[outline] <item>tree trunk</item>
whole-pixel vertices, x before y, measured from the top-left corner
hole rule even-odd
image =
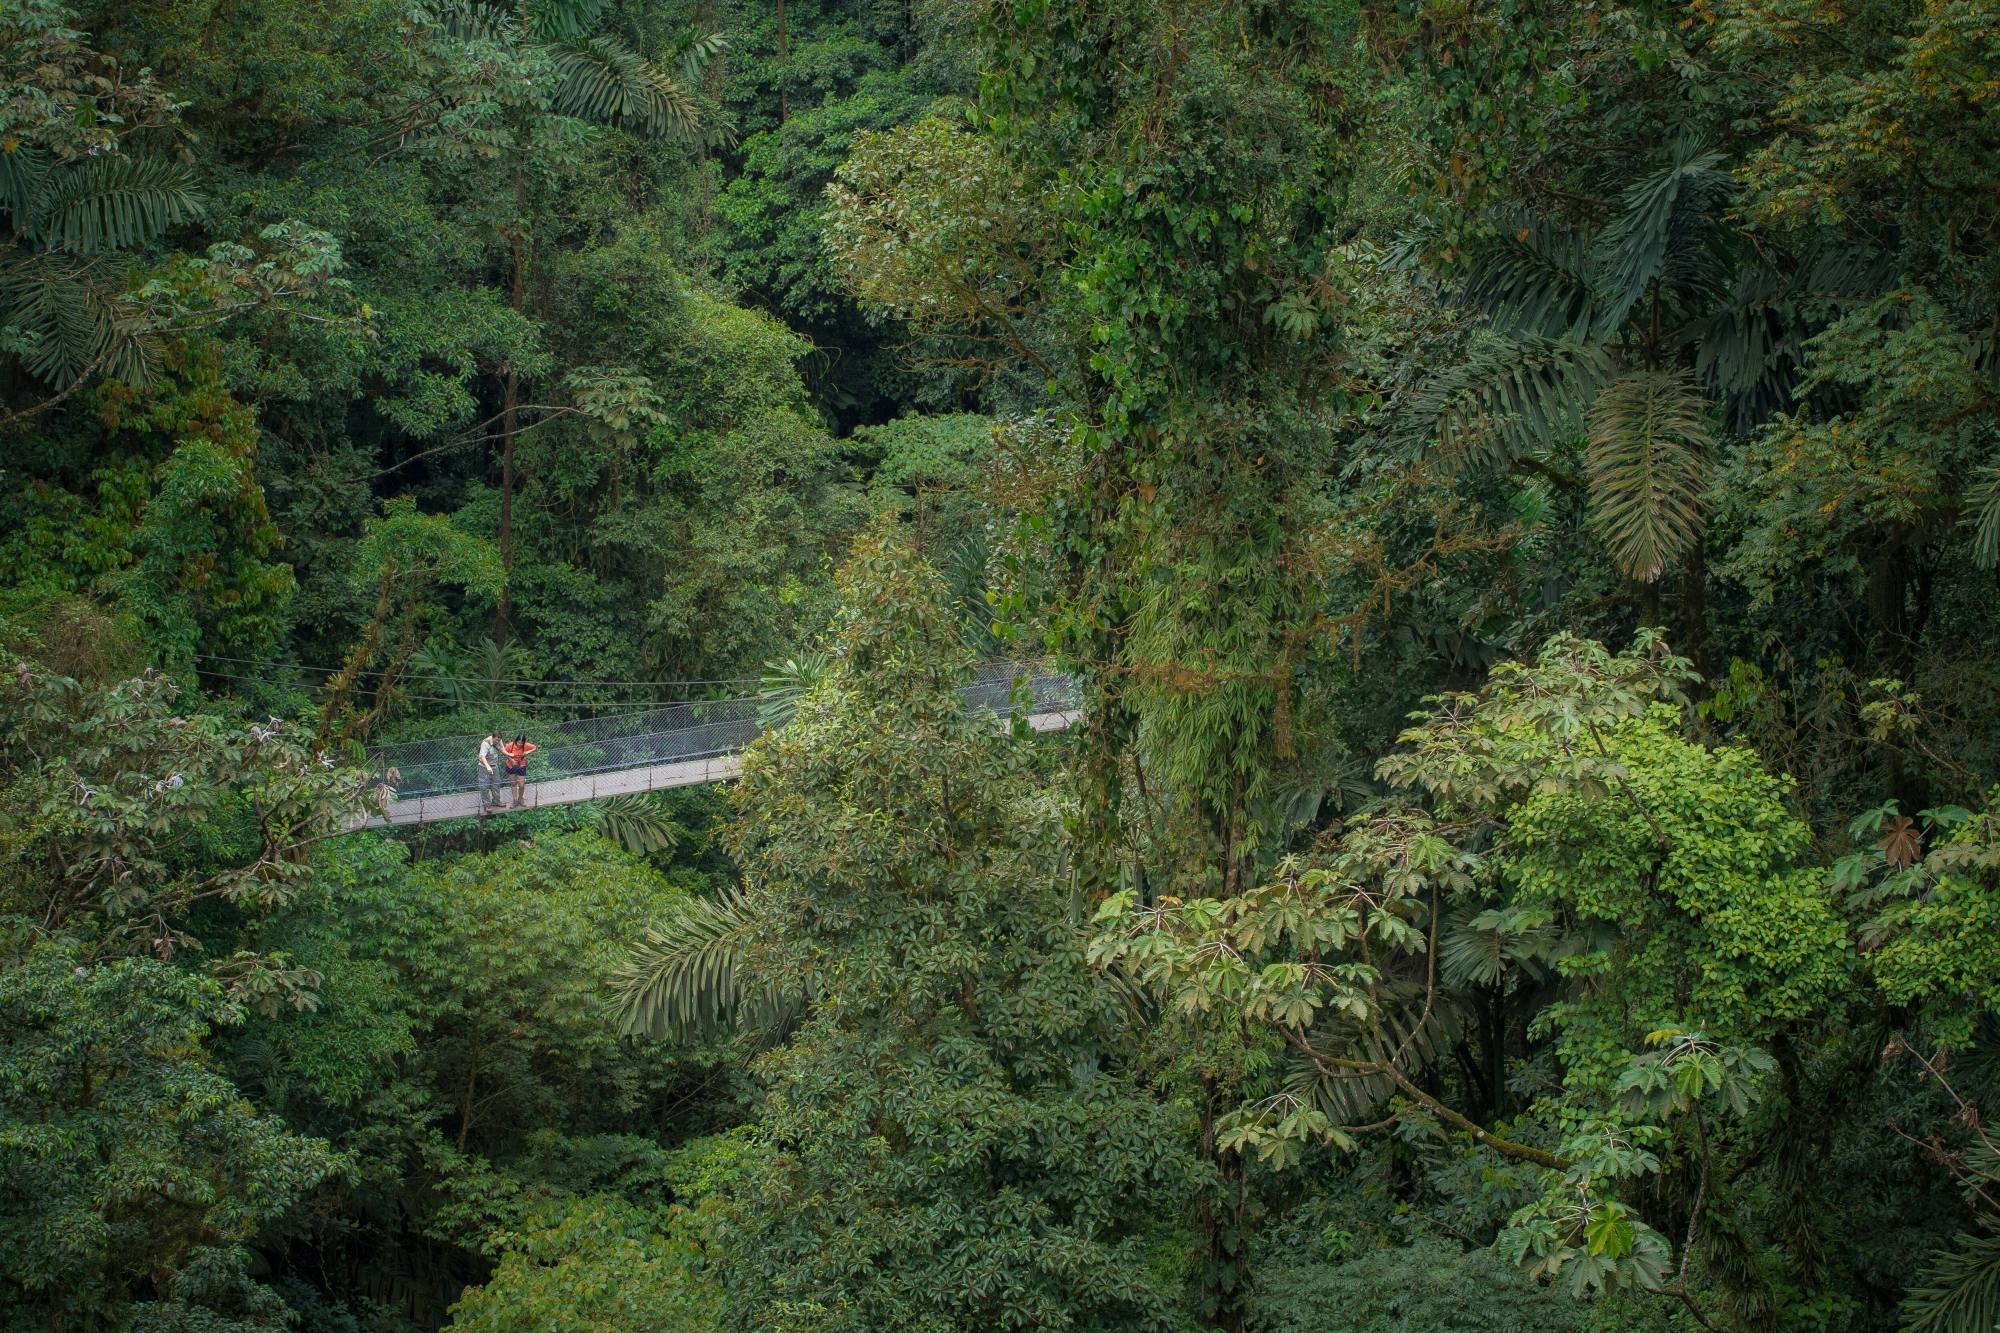
[[[518,365],[510,358],[501,371],[503,397],[501,421],[502,473],[498,538],[503,577],[497,603],[493,637],[495,644],[504,649],[509,638],[511,602],[511,576],[514,552],[512,522],[515,444],[518,426],[519,380]],[[517,312],[523,308],[525,295],[526,249],[523,234],[517,229],[511,237],[512,265],[510,305]]]
[[[1482,1043],[1484,1047],[1483,1071],[1486,1075],[1489,1118],[1505,1117],[1508,1110],[1505,1063],[1506,1055],[1506,1008],[1504,991],[1495,986],[1484,990],[1481,1006]]]
[[[1868,603],[1871,623],[1880,646],[1882,664],[1894,675],[1905,676],[1910,660],[1910,645],[1907,630],[1907,599],[1910,570],[1907,549],[1901,537],[1897,534],[1878,550],[1872,563],[1868,588]]]
[[[1218,1107],[1230,1102],[1234,1094],[1204,1072],[1202,1121],[1198,1155],[1214,1167],[1218,1178],[1212,1189],[1203,1191],[1195,1215],[1196,1243],[1202,1255],[1200,1282],[1202,1306],[1210,1327],[1223,1333],[1243,1333],[1245,1322],[1244,1300],[1248,1277],[1248,1258],[1241,1231],[1247,1211],[1247,1179],[1241,1154],[1223,1151],[1218,1146],[1215,1129]]]
[[[515,438],[517,429],[518,374],[511,361],[502,372],[503,390],[503,407],[501,419],[502,449],[502,474],[499,522],[499,548],[503,572],[503,578],[498,597],[493,635],[494,643],[503,649],[508,644],[513,557],[512,506]]]
[[[1641,627],[1658,627],[1661,623],[1660,579],[1655,579],[1638,584],[1639,619]]]
[[[1898,532],[1877,552],[1871,568],[1868,589],[1868,608],[1877,646],[1876,672],[1909,682],[1914,668],[1914,637],[1908,603],[1914,570],[1906,532]],[[1885,742],[1890,792],[1906,815],[1926,807],[1930,802],[1929,782],[1919,766],[1911,765],[1901,742],[1893,737]]]
[[[787,65],[789,50],[787,21],[786,0],[776,0],[776,42],[778,63],[779,123],[781,127],[788,120],[788,106]]]
[[[1706,650],[1706,611],[1705,588],[1706,566],[1705,538],[1698,535],[1688,548],[1683,565],[1682,621],[1680,650],[1693,664],[1705,681],[1711,675]]]

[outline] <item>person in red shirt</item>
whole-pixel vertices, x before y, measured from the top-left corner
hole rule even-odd
[[[523,803],[527,766],[527,757],[539,747],[527,741],[524,734],[519,736],[512,742],[502,744],[501,748],[511,788],[512,806],[518,809]]]

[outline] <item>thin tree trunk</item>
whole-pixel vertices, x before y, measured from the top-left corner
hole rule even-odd
[[[780,127],[787,121],[789,112],[788,105],[787,63],[789,52],[786,0],[776,0],[776,41],[778,62],[779,120]]]
[[[1706,611],[1705,588],[1706,566],[1705,538],[1698,535],[1688,548],[1683,565],[1682,638],[1680,648],[1706,680],[1711,673],[1706,651]]]
[[[349,653],[341,669],[327,683],[316,733],[316,742],[323,746],[337,734],[345,737],[355,695],[363,671],[379,646],[382,634],[390,613],[397,569],[392,558],[385,564],[378,577],[378,597],[374,612],[360,640]]]
[[[503,371],[502,452],[502,476],[499,523],[499,547],[503,572],[503,578],[498,599],[493,636],[495,644],[504,648],[508,641],[511,594],[511,573],[513,565],[512,499],[515,439],[517,431],[518,373],[511,361]]]
[[[1504,992],[1496,986],[1487,989],[1482,997],[1481,1012],[1482,1039],[1485,1047],[1484,1072],[1486,1076],[1488,1108],[1491,1118],[1506,1116],[1508,1097],[1505,1072],[1506,1049],[1505,1004]]]
[[[502,369],[503,407],[500,426],[502,441],[502,476],[499,523],[499,545],[503,576],[497,604],[493,638],[496,645],[504,649],[509,638],[511,602],[511,578],[514,550],[512,520],[515,445],[518,428],[519,377],[517,363],[510,359]],[[512,257],[510,305],[517,312],[523,308],[525,298],[526,248],[523,234],[517,229],[511,237]]]

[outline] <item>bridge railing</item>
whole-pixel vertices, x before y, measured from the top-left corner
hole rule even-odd
[[[711,757],[743,750],[763,729],[762,714],[770,701],[759,698],[686,701],[654,709],[542,726],[530,738],[538,747],[530,760],[530,774],[536,781],[594,774]],[[387,786],[390,798],[400,800],[476,789],[478,736],[457,736],[385,745],[369,751],[369,770],[376,782]],[[1019,711],[1042,713],[1074,707],[1074,684],[1066,677],[1037,664],[986,663],[963,689],[968,704],[1004,716],[1017,709],[1014,690],[1018,679],[1023,693]]]

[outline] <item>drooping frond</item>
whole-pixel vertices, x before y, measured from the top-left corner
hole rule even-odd
[[[2000,560],[2000,463],[1987,465],[1978,472],[1967,496],[1968,510],[1966,521],[1972,529],[1973,558],[1980,569],[1992,569]]]
[[[1324,813],[1348,814],[1363,807],[1375,794],[1368,765],[1341,745],[1321,745],[1302,757],[1293,776],[1278,787],[1270,799],[1277,825],[1288,832],[1306,828]]]
[[[514,6],[488,0],[431,0],[412,11],[419,21],[434,24],[451,37],[459,41],[499,43],[511,39],[516,30]]]
[[[600,830],[607,839],[636,855],[671,851],[679,842],[679,833],[670,816],[652,795],[635,793],[611,798],[603,803],[600,819]]]
[[[28,229],[36,204],[36,198],[49,168],[49,158],[46,153],[29,146],[19,146],[10,152],[0,152],[0,220],[4,220],[9,230]]]
[[[1721,166],[1722,155],[1683,143],[1675,147],[1673,161],[1659,172],[1635,183],[1624,193],[1622,210],[1593,245],[1599,305],[1597,331],[1606,336],[1618,330],[1655,280],[1674,275],[1685,282],[1695,279],[1715,213],[1734,183],[1731,174]]]
[[[1498,986],[1514,971],[1534,981],[1546,973],[1541,961],[1551,941],[1547,926],[1524,924],[1520,914],[1506,909],[1480,909],[1468,903],[1450,911],[1441,925],[1439,952],[1440,977],[1448,987]]]
[[[119,154],[85,159],[56,167],[40,191],[29,232],[51,247],[83,255],[128,249],[156,238],[167,228],[201,215],[193,174],[184,166],[156,158]]]
[[[968,648],[986,658],[999,657],[1005,650],[995,631],[995,617],[987,579],[990,546],[984,535],[977,533],[949,549],[942,563],[942,571],[951,590],[953,604],[958,616],[962,638]]]
[[[827,674],[832,665],[832,659],[825,652],[811,652],[787,659],[765,663],[759,691],[758,719],[761,726],[770,729],[780,728],[789,723],[798,700]]]
[[[1798,301],[1829,307],[1852,306],[1875,300],[1899,284],[1899,263],[1894,251],[1872,246],[1824,243],[1810,247],[1801,261],[1796,283]]]
[[[1961,1233],[1948,1248],[1933,1256],[1918,1281],[1905,1296],[1902,1313],[1910,1333],[1988,1333],[2000,1325],[2000,1234],[1988,1229],[1982,1233]]]
[[[1589,478],[1594,519],[1616,563],[1628,577],[1651,582],[1692,543],[1700,531],[1702,494],[1711,442],[1706,402],[1688,376],[1668,371],[1640,371],[1626,375],[1603,388],[1590,412]]]
[[[571,39],[583,37],[595,29],[609,7],[609,0],[536,0],[528,6],[529,19],[535,30],[543,36],[559,39]]]
[[[1447,1052],[1465,1029],[1463,1012],[1453,998],[1441,994],[1425,1020],[1420,989],[1412,988],[1385,998],[1381,1029],[1391,1051],[1402,1050],[1397,1065],[1405,1075],[1415,1078]],[[1336,1125],[1354,1125],[1374,1118],[1397,1089],[1387,1075],[1373,1074],[1362,1077],[1335,1077],[1323,1073],[1302,1057],[1288,1065],[1284,1079],[1289,1092],[1308,1099]],[[1360,1041],[1363,1035],[1349,1023],[1337,1031],[1316,1031],[1311,1038],[1316,1048],[1329,1051],[1342,1045],[1342,1032],[1349,1040]]]
[[[1551,337],[1585,337],[1597,320],[1596,294],[1590,279],[1590,257],[1587,239],[1580,233],[1522,215],[1502,220],[1500,238],[1476,260],[1466,286],[1466,299],[1487,314],[1497,329],[1517,335]]]
[[[23,366],[35,377],[62,390],[88,374],[101,374],[140,386],[150,381],[155,350],[143,317],[122,298],[115,269],[99,275],[91,267],[73,268],[47,256],[37,257],[0,276],[0,327],[8,327],[23,345],[18,354]]]
[[[700,109],[689,88],[624,44],[603,36],[559,44],[552,52],[560,82],[554,104],[562,113],[651,135],[697,141],[702,133]]]
[[[736,889],[716,899],[690,899],[668,922],[648,931],[614,981],[622,1031],[678,1038],[735,1027],[776,1028],[797,1014],[807,997],[804,987],[789,988],[746,975],[745,958],[750,946],[767,927],[747,893]]]
[[[1431,443],[1449,461],[1459,466],[1475,461],[1501,462],[1540,451],[1583,434],[1583,410],[1610,371],[1609,355],[1602,346],[1541,338],[1495,338],[1477,343],[1463,360],[1424,381],[1398,416],[1397,433],[1411,444]]]
[[[1722,404],[1731,428],[1744,432],[1789,406],[1809,330],[1800,310],[1771,269],[1762,266],[1738,277],[1724,301],[1679,336],[1695,345],[1695,373],[1711,395]]]
[[[720,31],[689,37],[679,54],[680,79],[685,85],[692,86],[699,81],[709,64],[722,55],[728,48],[727,38]]]

